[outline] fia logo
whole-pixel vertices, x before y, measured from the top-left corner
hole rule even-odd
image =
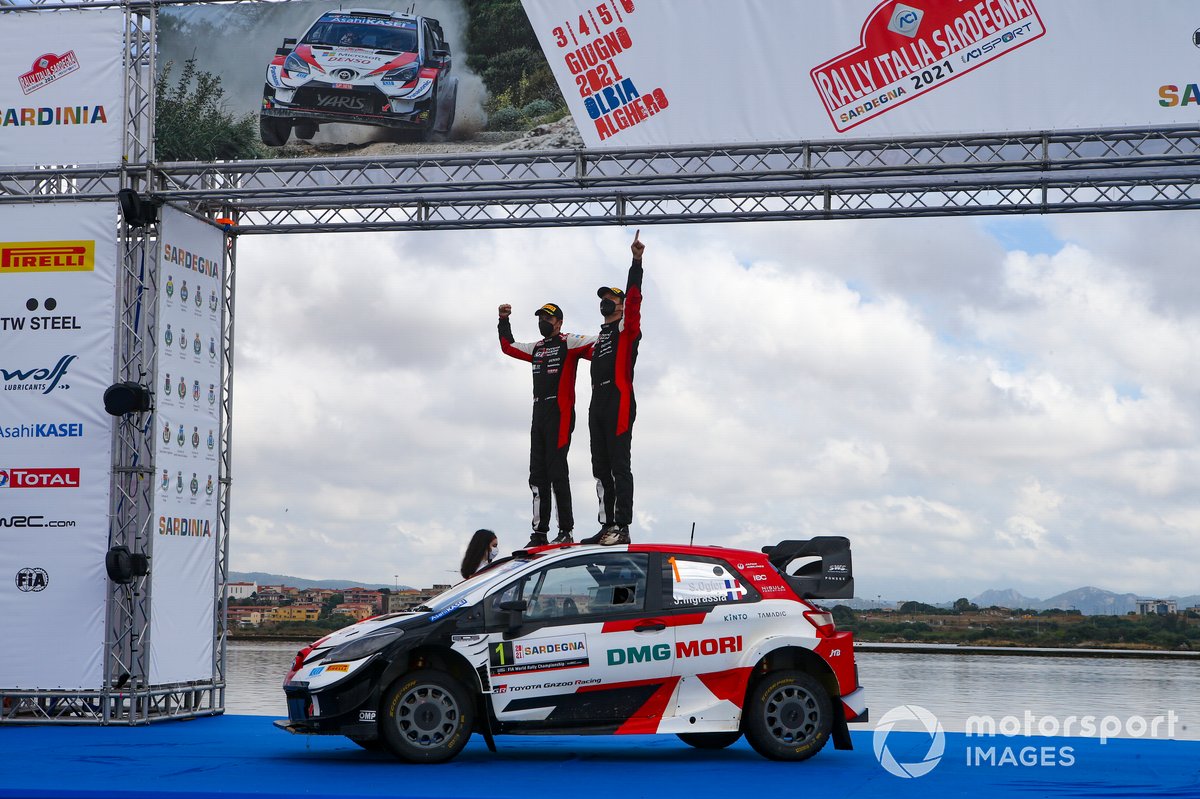
[[[22,592],[39,592],[45,589],[48,585],[48,574],[44,569],[38,568],[23,568],[17,572],[15,583],[18,590]]]

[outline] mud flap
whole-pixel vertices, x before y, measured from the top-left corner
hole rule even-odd
[[[831,732],[831,736],[836,750],[853,750],[853,744],[849,731],[844,709],[842,708],[840,700],[834,697],[834,717]]]

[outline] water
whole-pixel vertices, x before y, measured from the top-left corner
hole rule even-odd
[[[903,704],[917,704],[933,712],[948,731],[964,731],[968,716],[990,715],[999,723],[1004,716],[1015,716],[1024,725],[1027,713],[1032,715],[1035,735],[1038,722],[1049,723],[1047,716],[1061,724],[1070,716],[1117,717],[1124,726],[1133,715],[1150,721],[1156,716],[1175,714],[1174,739],[1200,740],[1200,663],[1173,660],[1069,657],[1051,657],[861,652],[855,653],[874,722],[890,709]],[[226,711],[233,714],[287,716],[281,682],[300,644],[250,641],[229,644]],[[1165,720],[1157,737],[1167,738]]]

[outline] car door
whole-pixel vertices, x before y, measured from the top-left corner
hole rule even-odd
[[[660,717],[671,689],[670,656],[673,639],[665,624],[648,619],[648,599],[659,590],[657,554],[593,551],[557,561],[504,586],[485,599],[485,623],[488,635],[491,699],[497,720],[514,728],[620,730],[623,725]],[[524,603],[524,610],[504,610],[513,603]]]
[[[721,558],[684,552],[662,554],[661,577],[663,610],[660,614],[674,632],[672,672],[679,686],[668,714],[675,717],[665,728],[672,732],[736,729],[750,667],[744,660],[746,649],[756,643],[760,623],[753,608],[762,598],[750,583]]]

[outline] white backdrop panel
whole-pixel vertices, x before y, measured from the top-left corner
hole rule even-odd
[[[27,689],[97,689],[102,687],[106,583],[104,560],[109,538],[109,496],[111,469],[111,419],[102,409],[103,390],[112,383],[114,349],[117,209],[115,203],[50,204],[0,207],[0,463],[0,641],[0,687]]]
[[[212,678],[218,501],[219,412],[220,408],[222,268],[224,233],[173,208],[164,206],[160,238],[155,460],[158,480],[152,519],[154,533],[152,579],[150,681],[155,685]]]
[[[524,6],[588,147],[624,147],[967,134],[985,132],[1195,124],[1200,118],[1200,33],[1200,6],[1193,0],[1163,0],[1135,5],[1115,0],[862,0],[791,1],[779,0],[523,0]]]
[[[0,48],[0,165],[112,164],[121,161],[122,127],[124,13],[118,9],[77,11],[8,12],[2,15],[4,47]]]

